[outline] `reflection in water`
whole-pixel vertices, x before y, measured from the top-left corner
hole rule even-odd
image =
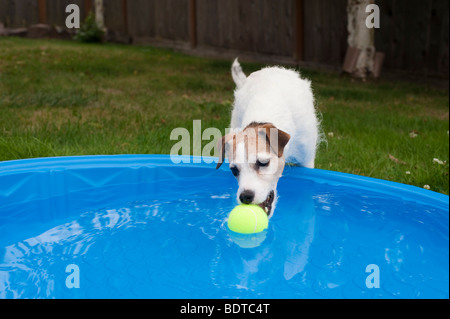
[[[296,182],[297,188],[290,187],[286,178],[280,181],[278,206],[264,233],[251,239],[236,237],[227,230],[226,219],[234,204],[234,188],[205,187],[202,180],[186,189],[174,182],[164,184],[148,198],[122,198],[110,206],[82,213],[72,212],[35,224],[41,231],[35,231],[32,224],[16,236],[23,239],[0,246],[0,298],[265,298],[339,298],[448,297],[448,214],[446,225],[439,221],[446,212],[393,198],[384,197],[382,202],[375,193],[342,191],[340,187],[308,182]],[[379,266],[382,277],[379,289],[367,289],[365,268],[371,263]],[[65,285],[67,274],[65,270],[68,264],[78,265],[80,272],[80,289],[68,289]]]
[[[304,281],[306,277],[305,267],[308,263],[310,247],[314,239],[315,207],[312,194],[307,190],[293,192],[297,204],[289,208],[289,226],[283,225],[283,220],[287,221],[286,216],[277,216],[286,214],[282,198],[279,202],[279,206],[274,216],[269,222],[269,229],[263,232],[255,234],[238,234],[228,230],[231,241],[242,249],[237,249],[233,244],[230,249],[225,251],[218,242],[215,252],[215,257],[211,262],[211,267],[213,274],[212,278],[216,287],[224,291],[229,291],[229,295],[225,294],[228,298],[236,294],[235,290],[241,291],[256,297],[261,295],[260,291],[265,291],[265,297],[272,288],[269,286],[273,283],[273,279],[282,276],[287,282],[297,275],[298,281]],[[281,228],[274,227],[274,222]],[[228,276],[231,272],[235,276]]]
[[[80,220],[75,220],[53,227],[39,235],[5,247],[3,251],[3,259],[0,265],[0,298],[20,298],[24,292],[27,297],[40,297],[47,298],[52,297],[55,287],[54,275],[51,271],[55,268],[55,262],[60,262],[71,259],[75,260],[80,256],[85,254],[98,237],[108,229],[124,227],[131,222],[129,208],[107,210],[103,212],[89,213],[82,214]],[[93,215],[93,219],[87,225],[81,226],[87,222]],[[34,295],[29,295],[32,290]],[[11,282],[13,276],[15,282]],[[18,284],[20,280],[25,282]]]

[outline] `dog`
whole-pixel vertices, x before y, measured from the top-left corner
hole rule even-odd
[[[236,57],[231,68],[231,73],[236,86],[230,126],[232,132],[222,137],[218,144],[219,158],[216,169],[222,165],[226,156],[229,161],[230,170],[237,179],[239,186],[237,194],[237,199],[239,203],[259,205],[265,211],[269,218],[273,215],[278,198],[276,189],[278,181],[282,175],[286,162],[309,168],[314,168],[316,150],[319,140],[319,124],[316,114],[313,95],[310,81],[300,77],[298,72],[280,67],[267,67],[246,76]]]

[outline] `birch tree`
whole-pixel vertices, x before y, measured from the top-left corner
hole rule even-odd
[[[368,16],[366,9],[369,5],[373,4],[373,0],[348,0],[347,6],[348,24],[347,23],[348,37],[347,39],[349,47],[358,49],[360,50],[351,74],[364,80],[368,74],[373,72],[375,52],[374,37],[374,28],[366,26],[366,20]]]
[[[94,4],[95,6],[95,21],[98,27],[104,32],[106,32],[106,28],[104,22],[104,11],[103,0],[95,0]]]

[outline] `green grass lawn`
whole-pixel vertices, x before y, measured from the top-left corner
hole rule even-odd
[[[153,153],[169,153],[174,142],[169,137],[173,128],[184,127],[191,131],[193,120],[202,119],[202,129],[209,127],[226,128],[229,124],[234,85],[230,75],[231,61],[204,59],[146,46],[101,45],[45,40],[34,40],[0,37],[0,160],[7,160],[36,157],[96,154]],[[363,83],[329,72],[301,70],[302,75],[312,81],[325,140],[319,147],[315,167],[379,178],[419,186],[429,185],[431,190],[449,194],[449,91],[403,82],[382,80]],[[242,63],[243,69],[248,74],[263,65]],[[437,163],[434,158],[439,159],[443,164]]]

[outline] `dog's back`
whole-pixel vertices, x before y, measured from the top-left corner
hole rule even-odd
[[[313,167],[318,139],[318,124],[314,107],[314,100],[309,80],[302,79],[297,72],[279,67],[268,67],[253,73],[246,77],[236,59],[232,67],[232,75],[236,84],[234,108],[232,113],[231,128],[243,129],[252,122],[270,123],[291,135],[291,139],[285,149],[285,157],[287,162],[296,163],[306,167]]]

